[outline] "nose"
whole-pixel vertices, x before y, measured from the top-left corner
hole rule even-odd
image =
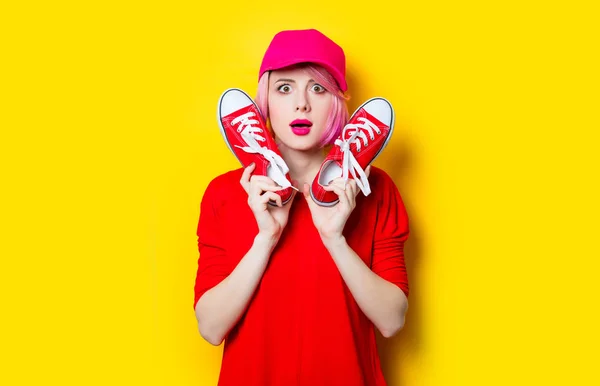
[[[299,93],[298,94],[298,95],[296,103],[296,111],[305,112],[311,111],[310,110],[310,104],[307,95],[303,92]]]

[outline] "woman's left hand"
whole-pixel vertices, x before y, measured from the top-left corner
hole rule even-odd
[[[325,190],[335,192],[339,198],[339,202],[335,205],[331,207],[326,207],[320,206],[313,201],[309,193],[310,185],[304,184],[303,192],[309,206],[314,224],[318,231],[324,243],[326,243],[342,237],[343,232],[346,222],[356,205],[356,196],[360,191],[354,179],[349,179],[344,187],[344,181],[342,177],[334,179],[327,187],[324,187]],[[365,170],[365,175],[369,176],[371,167],[369,165]]]

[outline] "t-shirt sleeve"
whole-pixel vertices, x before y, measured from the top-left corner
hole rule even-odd
[[[218,284],[230,274],[231,268],[227,256],[225,246],[225,241],[222,224],[218,211],[220,206],[216,200],[220,197],[219,193],[214,180],[213,180],[206,189],[201,202],[200,212],[197,230],[197,239],[199,255],[194,290],[194,310],[198,301],[204,293]]]
[[[405,294],[408,298],[409,292],[409,286],[407,273],[404,256],[404,246],[409,236],[409,225],[408,216],[403,201],[397,188],[393,181],[385,173],[380,177],[382,180],[379,189],[380,195],[378,204],[377,221],[375,227],[373,255],[372,258],[372,270],[382,278],[398,286]]]

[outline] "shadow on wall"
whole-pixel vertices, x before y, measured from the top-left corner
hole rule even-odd
[[[387,156],[377,160],[377,165],[388,173],[398,187],[408,213],[410,234],[404,248],[406,269],[408,273],[409,287],[409,307],[403,329],[392,338],[386,339],[377,333],[377,340],[383,373],[389,386],[401,386],[398,369],[406,357],[414,357],[420,355],[422,316],[419,284],[416,280],[420,268],[422,240],[420,236],[419,220],[415,215],[411,202],[403,192],[403,187],[410,183],[410,176],[413,165],[409,146],[403,141],[391,140],[385,150]],[[396,130],[401,129],[401,122],[396,122]]]
[[[385,339],[377,332],[377,341],[383,373],[389,386],[401,386],[400,373],[398,369],[407,357],[420,356],[421,342],[422,311],[419,285],[416,281],[420,267],[422,239],[419,226],[420,222],[404,187],[411,183],[411,178],[416,168],[415,161],[416,157],[411,152],[411,146],[404,138],[403,134],[406,130],[406,125],[396,118],[393,136],[383,153],[377,159],[374,164],[388,173],[397,186],[401,195],[409,216],[410,235],[405,247],[405,262],[408,273],[409,285],[409,307],[406,317],[404,328],[391,338]],[[368,95],[361,86],[365,79],[359,79],[357,73],[348,68],[347,77],[351,98],[349,102],[349,110],[350,114],[367,99],[377,96],[387,97],[384,92],[380,95]],[[396,111],[401,107],[393,105]]]

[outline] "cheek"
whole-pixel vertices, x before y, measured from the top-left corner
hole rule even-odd
[[[271,126],[276,133],[284,129],[287,124],[286,118],[281,112],[282,110],[280,105],[276,103],[271,103],[270,101],[269,108],[269,118]]]
[[[276,125],[278,126],[282,120],[281,114],[280,114],[278,109],[270,107],[269,109],[270,113],[270,118],[269,116],[272,125]]]
[[[318,114],[319,118],[318,119],[322,126],[324,126],[327,122],[327,118],[328,120],[330,110],[332,106],[331,100],[327,101],[325,101],[319,105],[319,112]]]

